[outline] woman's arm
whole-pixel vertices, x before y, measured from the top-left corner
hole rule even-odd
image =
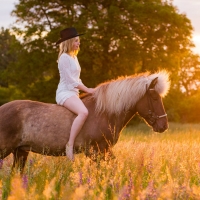
[[[80,84],[77,86],[75,87],[87,93],[92,93],[96,90],[93,88],[89,88],[84,85],[84,84]]]

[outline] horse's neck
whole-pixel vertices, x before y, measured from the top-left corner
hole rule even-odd
[[[98,126],[96,131],[98,132],[99,128],[100,130],[100,136],[102,136],[102,132],[103,130],[104,134],[110,135],[111,132],[112,137],[111,141],[114,145],[116,143],[119,137],[120,133],[127,124],[132,118],[136,112],[134,108],[127,112],[122,112],[118,114],[113,114],[101,113],[100,115],[96,115],[95,112],[95,103],[93,99],[88,96],[86,96],[86,97],[82,99],[86,106],[89,110],[89,113],[91,113],[92,118],[90,119],[98,121]],[[89,123],[91,127],[94,126],[96,126],[95,123],[90,123],[92,122],[88,121],[88,125]],[[97,128],[95,127],[94,128],[91,128],[91,130]]]
[[[103,119],[104,117],[107,118],[109,125],[117,130],[117,132],[121,132],[121,131],[132,118],[135,115],[136,111],[134,106],[131,110],[124,112],[126,111],[123,111],[118,114],[106,114],[106,112],[102,115],[100,113],[100,117],[101,116],[105,116],[101,118]],[[83,100],[88,108],[89,109],[93,112],[95,112],[95,103],[93,99],[87,98],[90,95],[86,95],[82,100]],[[106,116],[108,117],[105,117]]]

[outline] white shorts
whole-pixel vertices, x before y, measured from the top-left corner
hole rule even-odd
[[[65,101],[69,98],[73,96],[78,96],[79,98],[79,92],[73,91],[64,91],[66,92],[62,92],[56,93],[56,101],[58,105],[63,105]]]

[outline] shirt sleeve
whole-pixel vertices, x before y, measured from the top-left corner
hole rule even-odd
[[[82,81],[79,77],[79,84],[82,85],[83,85]]]
[[[72,74],[70,64],[71,66],[70,62],[69,58],[68,58],[65,56],[61,56],[59,60],[58,65],[60,73],[60,77],[61,75],[66,83],[68,89],[70,90],[76,87],[80,84],[82,84],[81,80],[79,79],[81,81],[76,81]]]
[[[82,81],[79,76],[79,81],[78,81],[80,85],[83,85]],[[80,66],[79,62],[76,56],[76,61],[78,64],[80,68]]]

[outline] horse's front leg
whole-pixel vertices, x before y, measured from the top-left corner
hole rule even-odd
[[[18,148],[14,150],[13,154],[14,158],[13,156],[14,160],[13,161],[12,171],[14,168],[18,168],[20,170],[20,174],[23,174],[24,169],[27,159],[29,152],[27,151],[22,150],[19,148]]]

